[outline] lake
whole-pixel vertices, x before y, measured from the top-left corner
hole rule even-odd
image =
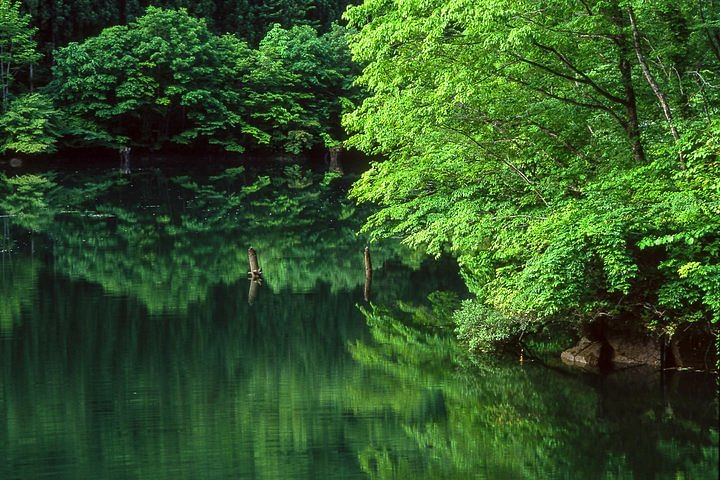
[[[366,285],[362,250],[369,241],[357,233],[367,212],[343,199],[348,181],[277,164],[261,175],[237,166],[208,166],[188,171],[177,164],[155,169],[146,165],[127,176],[108,168],[15,178],[14,193],[0,200],[0,208],[11,214],[0,218],[0,478],[7,479],[600,479],[716,479],[718,475],[718,406],[715,377],[701,373],[625,371],[603,376],[568,369],[557,362],[555,353],[535,358],[470,358],[455,340],[450,313],[467,294],[455,263],[447,259],[433,259],[389,241],[371,244],[374,269],[371,285]],[[248,279],[247,248],[257,249],[263,280]]]

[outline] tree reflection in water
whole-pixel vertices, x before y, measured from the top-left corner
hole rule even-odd
[[[651,378],[643,384],[572,374],[536,363],[520,365],[515,361],[472,362],[454,339],[454,328],[447,322],[458,296],[435,290],[463,290],[454,268],[391,244],[373,246],[373,303],[364,302],[363,238],[356,236],[361,213],[344,200],[336,181],[289,168],[272,180],[234,168],[213,176],[173,177],[152,169],[131,175],[44,177],[42,194],[6,185],[0,209],[13,214],[0,267],[0,406],[4,421],[0,427],[0,478],[261,478],[416,478],[715,478],[717,474],[717,407],[711,383],[685,376],[670,378],[662,385]],[[267,283],[260,287],[253,305],[248,304],[247,247],[256,247]]]

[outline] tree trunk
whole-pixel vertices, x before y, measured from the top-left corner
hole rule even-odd
[[[329,149],[330,157],[330,162],[329,169],[331,172],[335,172],[340,174],[344,174],[342,166],[339,160],[339,155],[341,151],[341,147],[333,147]]]
[[[369,247],[365,247],[364,251],[365,273],[366,277],[371,278],[373,272],[370,252]]]
[[[120,168],[122,173],[126,174],[130,174],[130,153],[131,149],[129,147],[125,147],[120,150],[121,167]]]
[[[2,87],[2,110],[1,110],[3,113],[7,111],[8,107],[8,90],[7,85],[3,84]]]
[[[6,112],[8,107],[9,87],[9,63],[7,66],[4,61],[0,60],[0,93],[2,102],[0,106],[0,112]],[[4,54],[4,50],[0,48],[0,59]]]
[[[624,33],[627,27],[627,21],[625,17],[618,9],[614,10],[611,15],[613,21],[622,32],[615,36],[614,41],[618,49],[619,61],[618,67],[621,75],[621,80],[624,92],[624,103],[627,119],[627,123],[625,127],[626,133],[632,149],[632,154],[635,161],[639,163],[645,162],[645,154],[641,138],[636,97],[632,77],[632,65],[629,59],[630,55],[626,34]]]
[[[676,339],[671,339],[670,342],[671,350],[673,357],[674,362],[674,366],[680,368],[684,367],[684,363],[680,349],[678,343]]]
[[[640,34],[633,8],[630,5],[627,10],[632,32],[634,48],[639,63],[644,76],[658,100],[660,104],[674,140],[677,142],[680,138],[678,131],[674,124],[672,112],[666,97],[652,73],[646,60],[642,52],[640,41]]]
[[[370,301],[371,294],[372,278],[372,265],[369,247],[365,247],[364,253],[365,273],[364,298],[366,302]]]

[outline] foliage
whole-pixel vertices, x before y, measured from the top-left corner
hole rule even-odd
[[[39,27],[42,49],[48,52],[57,47],[63,46],[72,41],[81,41],[90,36],[96,35],[108,26],[123,25],[143,15],[149,5],[170,9],[187,8],[192,16],[206,18],[212,30],[215,34],[232,33],[247,41],[252,45],[257,45],[274,23],[278,23],[287,28],[296,25],[310,25],[324,32],[337,20],[350,2],[346,0],[200,0],[196,1],[180,0],[125,0],[121,1],[101,0],[22,0],[26,9],[33,16],[33,24]]]
[[[186,10],[164,10],[149,7],[146,15],[127,26],[112,27],[81,44],[72,44],[56,52],[52,90],[67,113],[90,121],[112,134],[115,146],[131,143],[158,149],[168,142],[186,144],[199,139],[221,145],[229,150],[241,151],[244,136],[258,138],[263,134],[248,124],[240,92],[244,77],[250,71],[252,53],[246,45],[231,35],[217,36],[209,31],[205,22],[191,17]]]
[[[11,95],[10,88],[16,78],[17,72],[22,68],[38,61],[41,57],[36,50],[36,44],[33,38],[37,29],[30,26],[30,16],[20,11],[21,3],[16,0],[0,0],[0,113],[4,113],[8,108]]]
[[[0,173],[0,212],[13,217],[13,222],[31,231],[37,231],[45,227],[52,220],[53,212],[49,210],[48,198],[57,186],[52,175],[37,175],[31,174],[16,176],[8,178]]]
[[[358,31],[350,43],[355,59],[366,67],[358,81],[371,95],[344,120],[353,135],[348,144],[388,160],[374,163],[351,192],[358,201],[376,203],[381,209],[370,217],[364,229],[376,237],[399,236],[410,245],[427,247],[433,254],[448,250],[457,256],[476,299],[457,314],[460,330],[475,345],[488,347],[488,340],[508,340],[554,321],[571,320],[580,326],[601,318],[627,319],[638,327],[672,331],[679,322],[718,322],[717,215],[718,202],[717,147],[718,129],[709,122],[720,110],[720,56],[713,45],[717,27],[717,10],[698,8],[696,2],[588,1],[414,1],[367,1],[345,13],[352,27]]]
[[[49,98],[38,94],[20,95],[22,88],[17,88],[18,75],[38,62],[42,56],[37,52],[37,47],[34,37],[37,29],[30,26],[30,16],[21,12],[21,2],[14,0],[0,0],[0,155],[8,151],[24,154],[53,153],[56,134],[52,125],[57,115]],[[32,90],[32,78],[28,79]]]
[[[352,86],[355,72],[347,45],[345,30],[337,25],[323,35],[318,35],[314,29],[308,26],[295,26],[286,30],[276,24],[261,42],[258,50],[260,67],[283,73],[268,82],[264,79],[256,84],[264,85],[272,91],[268,94],[275,97],[275,105],[269,116],[261,119],[271,121],[273,126],[273,143],[284,145],[287,152],[298,153],[318,144],[323,145],[326,137],[331,134],[339,136],[340,116],[344,103],[358,94]]]
[[[454,319],[458,327],[457,335],[460,340],[465,341],[472,351],[483,353],[492,352],[504,342],[516,337],[523,329],[524,325],[515,318],[504,317],[498,310],[490,308],[476,301],[466,300],[454,314]]]
[[[682,146],[687,164],[685,169],[675,171],[669,180],[658,185],[649,184],[652,188],[663,192],[662,196],[644,195],[645,210],[643,220],[648,226],[637,246],[645,251],[660,251],[664,253],[658,267],[663,280],[658,290],[658,302],[666,310],[665,319],[676,324],[711,319],[716,323],[720,318],[720,236],[720,223],[718,215],[720,209],[720,124],[714,121],[705,129],[687,136]],[[644,175],[633,178],[635,182],[644,181],[653,176],[640,172]]]
[[[0,154],[10,151],[23,154],[36,154],[53,153],[56,149],[55,143],[59,135],[58,125],[59,114],[54,107],[50,98],[45,95],[36,93],[22,96],[12,101],[8,110],[0,116],[0,130],[5,138],[0,138]]]
[[[338,127],[341,104],[351,90],[352,68],[344,30],[336,26],[320,37],[312,27],[306,26],[285,30],[277,24],[262,41],[258,50],[251,49],[234,35],[217,36],[209,28],[206,21],[192,17],[187,10],[166,10],[150,7],[144,15],[128,25],[109,28],[81,43],[73,43],[55,52],[54,79],[49,89],[70,119],[67,134],[93,144],[99,143],[116,148],[131,144],[158,150],[171,144],[217,145],[229,151],[242,152],[249,146],[266,146],[298,154],[320,143],[320,135]]]

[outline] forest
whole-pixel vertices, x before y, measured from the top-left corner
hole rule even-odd
[[[345,1],[262,1],[144,2],[74,1],[25,2],[2,0],[0,4],[0,85],[2,93],[0,152],[23,154],[49,154],[63,148],[140,148],[155,151],[190,147],[235,152],[257,149],[298,154],[317,146],[332,146],[341,138],[340,117],[358,94],[353,84],[356,70],[349,55],[345,29],[338,24]]]
[[[720,453],[718,380],[720,340],[720,0],[0,0],[0,478],[78,480],[245,479],[249,480],[596,479],[717,480]]]
[[[353,56],[364,68],[357,82],[369,92],[362,105],[344,118],[351,136],[348,145],[386,159],[373,164],[351,191],[355,199],[380,206],[364,226],[373,237],[396,236],[436,254],[450,250],[460,261],[466,281],[474,295],[455,315],[459,332],[476,350],[487,351],[556,322],[577,326],[614,323],[669,338],[693,325],[717,333],[720,305],[720,1],[671,0],[489,0],[411,1],[368,1],[347,11],[350,28],[359,32],[351,41]]]
[[[690,325],[716,333],[720,310],[720,2],[716,0],[364,0],[267,0],[203,1],[0,0],[0,155],[23,158],[88,148],[158,151],[265,152],[294,155],[337,147],[359,150],[373,161],[349,191],[353,200],[373,206],[362,231],[375,240],[394,237],[434,255],[449,254],[457,258],[472,296],[453,313],[458,334],[472,350],[486,352],[557,323],[583,328],[590,324],[614,322],[669,338]],[[5,179],[0,185],[3,195],[45,195],[19,180]]]

